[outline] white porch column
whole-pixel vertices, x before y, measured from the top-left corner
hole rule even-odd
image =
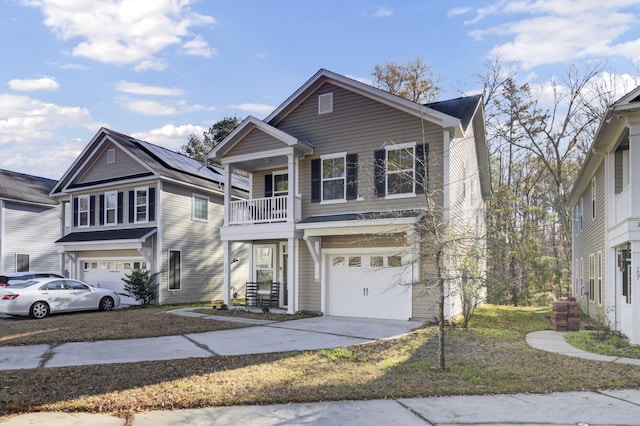
[[[223,217],[223,226],[229,226],[230,209],[231,193],[232,189],[231,166],[230,164],[224,164],[224,194]],[[228,263],[225,263],[225,267],[226,267]]]
[[[224,302],[222,302],[228,306],[231,306],[230,290],[231,280],[230,248],[230,241],[226,240],[222,241],[223,245],[223,253],[224,251],[223,260],[224,267],[223,276],[223,289],[224,297],[223,295]],[[225,186],[225,202],[227,197],[226,184]],[[226,218],[226,212],[225,215]]]
[[[296,238],[289,238],[287,242],[287,250],[288,254],[287,259],[287,272],[288,294],[288,298],[287,303],[288,305],[287,314],[294,314],[298,309],[297,297],[298,291],[298,275],[295,267],[298,254],[296,248]]]
[[[630,282],[629,284],[631,288],[631,320],[632,324],[631,326],[627,325],[627,330],[629,330],[629,339],[630,343],[635,345],[640,344],[640,242],[631,241],[631,271]]]
[[[295,221],[295,203],[297,191],[297,177],[295,174],[295,159],[293,153],[287,155],[288,161],[288,184],[287,207],[287,222],[292,223]]]
[[[0,272],[5,272],[4,251],[5,232],[4,215],[5,204],[4,200],[0,200]]]

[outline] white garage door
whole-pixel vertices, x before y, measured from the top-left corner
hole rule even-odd
[[[411,267],[405,256],[390,253],[354,254],[336,252],[327,254],[325,260],[327,267],[326,290],[326,310],[328,315],[407,320],[411,315]]]
[[[83,266],[83,275],[80,280],[96,287],[107,288],[113,290],[120,295],[122,304],[139,304],[136,300],[124,295],[124,287],[125,283],[122,280],[126,275],[131,273],[132,269],[147,269],[147,262],[142,259],[129,259],[125,260],[117,259],[85,259],[80,261]]]

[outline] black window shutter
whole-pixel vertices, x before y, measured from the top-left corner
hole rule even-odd
[[[123,202],[123,192],[118,192],[117,195],[117,222],[121,224],[122,222],[123,224],[123,211],[124,207]]]
[[[134,198],[135,196],[134,191],[129,191],[129,209],[128,207],[129,213],[129,223],[134,223],[135,216],[134,215]]]
[[[263,196],[268,197],[272,197],[273,195],[273,175],[271,174],[267,174],[264,178],[265,195]]]
[[[358,162],[358,154],[346,154],[346,199],[349,200],[356,199],[358,194],[357,182]]]
[[[97,198],[93,195],[91,196],[90,197],[90,224],[91,226],[95,225],[95,205],[96,201],[95,198]]]
[[[311,162],[311,202],[321,202],[321,159],[312,159]]]
[[[73,226],[76,227],[78,226],[78,209],[79,201],[77,197],[74,197],[73,200]]]
[[[428,183],[428,169],[426,166],[428,163],[428,144],[422,144],[416,146],[415,170],[416,176],[415,175],[416,180],[415,191],[418,195],[425,192],[425,187]]]
[[[156,189],[156,187],[149,188],[149,195],[148,193],[149,199],[148,203],[149,215],[149,221],[154,221],[155,219],[155,199]]]
[[[385,196],[385,170],[386,150],[374,150],[374,182],[376,195],[379,197]]]
[[[105,209],[105,196],[104,194],[100,194],[99,199],[99,221],[100,225],[104,225],[105,221],[104,215]]]

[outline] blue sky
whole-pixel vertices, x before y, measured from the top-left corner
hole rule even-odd
[[[59,179],[102,125],[177,151],[193,133],[199,136],[215,122],[227,116],[264,118],[321,67],[367,82],[375,65],[390,61],[405,63],[418,57],[431,66],[442,89],[441,100],[479,91],[477,75],[483,72],[486,60],[496,55],[520,68],[520,79],[542,86],[553,76],[562,77],[569,63],[580,65],[593,61],[606,62],[614,73],[629,82],[637,75],[640,56],[640,0],[529,0],[405,1],[326,0],[321,2],[297,0],[200,0],[106,0],[0,0],[0,168]]]

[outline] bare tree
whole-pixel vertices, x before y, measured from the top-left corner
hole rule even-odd
[[[384,65],[376,65],[373,70],[372,75],[374,79],[374,86],[417,103],[423,103],[432,102],[436,100],[440,90],[437,84],[436,78],[431,68],[420,59],[417,58],[405,64],[397,64],[391,61],[387,61]]]

